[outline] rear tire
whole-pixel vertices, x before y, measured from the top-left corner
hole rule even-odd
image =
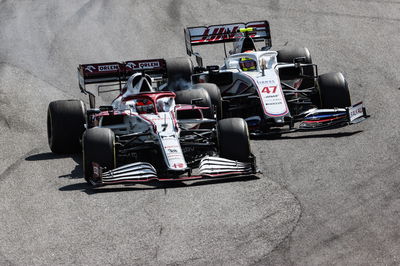
[[[229,118],[218,121],[217,127],[218,133],[218,141],[220,152],[220,156],[223,158],[244,162],[248,162],[251,156],[249,136],[247,124],[242,118]]]
[[[338,72],[334,73],[329,73],[318,76],[318,81],[320,93],[321,100],[320,105],[321,108],[343,108],[351,106],[351,100],[347,82],[344,77],[342,73]]]
[[[203,107],[208,107],[208,109],[206,109],[202,110],[203,115],[205,118],[214,119],[214,111],[212,102],[209,94],[205,89],[201,88],[196,88],[198,89],[194,89],[179,91],[175,92],[176,94],[175,102],[178,104],[195,104],[196,106]],[[196,99],[201,99],[195,103],[191,102]]]
[[[212,105],[213,103],[215,113],[216,113],[217,120],[220,120],[222,117],[222,101],[221,94],[220,90],[216,84],[210,83],[199,83],[194,85],[193,84],[193,89],[200,88],[202,88],[206,90],[210,97]]]
[[[91,128],[86,131],[83,136],[83,167],[85,180],[89,182],[89,181],[93,176],[93,168],[92,163],[94,162],[98,164],[102,167],[106,167],[108,171],[116,167],[115,139],[115,136],[113,131],[107,128],[103,128],[95,127],[96,128]]]
[[[191,77],[193,73],[193,64],[190,58],[181,57],[166,59],[166,64],[168,80],[168,84],[169,90],[176,91],[186,89],[191,86]]]
[[[53,153],[64,154],[79,152],[81,149],[80,144],[80,140],[85,129],[84,125],[86,122],[86,108],[84,103],[79,100],[61,100],[57,101],[54,101],[49,104],[47,116],[47,130],[49,147]]]

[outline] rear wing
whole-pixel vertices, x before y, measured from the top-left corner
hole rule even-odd
[[[140,60],[121,62],[113,62],[89,64],[82,64],[78,66],[78,73],[79,87],[82,93],[89,95],[90,108],[95,108],[95,95],[91,92],[86,90],[86,84],[92,84],[103,83],[118,82],[117,84],[107,85],[102,85],[103,87],[115,85],[119,85],[119,90],[122,90],[122,82],[126,82],[133,73],[144,72],[152,76],[161,76],[161,78],[165,77],[167,72],[165,59],[149,59],[147,60]],[[100,85],[98,87],[98,94],[99,92]]]
[[[150,75],[166,75],[166,63],[164,59],[150,59],[148,60],[140,60],[121,62],[95,63],[97,64],[82,64],[78,66],[78,74],[79,86],[82,92],[86,92],[85,85],[88,84],[102,83],[113,82],[122,82],[127,81],[130,76],[135,73],[140,72],[145,72]]]
[[[190,56],[194,54],[197,55],[193,51],[193,46],[211,44],[233,42],[237,40],[243,36],[243,35],[238,34],[239,30],[245,28],[254,28],[248,35],[256,42],[265,41],[265,45],[268,49],[272,46],[269,23],[265,20],[266,21],[255,21],[244,23],[236,23],[206,26],[189,27],[184,30],[185,37],[185,41],[187,53]]]

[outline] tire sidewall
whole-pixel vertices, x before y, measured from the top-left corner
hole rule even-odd
[[[94,127],[94,128],[87,129],[83,135],[82,146],[82,152],[83,156],[82,161],[83,171],[85,179],[89,182],[89,180],[93,175],[92,162],[98,163],[101,167],[105,167],[109,170],[116,168],[116,160],[115,137],[114,132],[108,128],[104,128]]]
[[[343,108],[351,106],[351,99],[347,81],[342,73],[338,72],[334,72],[332,73],[328,73],[318,76],[318,84],[321,103],[320,101],[320,108]]]
[[[226,118],[218,121],[217,126],[217,141],[221,158],[222,157],[228,159],[246,162],[249,161],[251,155],[251,151],[247,123],[241,118]]]
[[[53,152],[62,154],[79,152],[81,148],[80,145],[80,141],[85,128],[84,126],[86,122],[86,107],[82,100],[62,100],[60,101],[54,101],[49,104],[47,115],[47,135],[49,147]]]

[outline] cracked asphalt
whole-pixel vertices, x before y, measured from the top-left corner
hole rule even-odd
[[[400,265],[400,192],[399,133],[400,71],[397,66],[400,56],[400,1],[355,0],[321,1],[312,0],[228,1],[185,1],[181,0],[149,1],[119,0],[21,1],[1,0],[0,8],[0,265],[55,265],[66,264],[89,265],[389,265]],[[291,134],[278,139],[252,140],[252,148],[263,174],[257,177],[180,183],[167,183],[162,186],[125,186],[95,190],[89,188],[81,177],[80,155],[60,156],[51,154],[46,140],[46,112],[48,103],[53,100],[77,98],[87,101],[78,91],[76,72],[77,64],[125,60],[185,56],[183,28],[189,26],[254,20],[267,19],[271,24],[273,48],[305,46],[309,48],[320,73],[342,71],[349,82],[353,102],[364,101],[371,118],[362,123],[346,128],[320,132]],[[222,63],[223,51],[219,46],[200,49],[210,64]]]

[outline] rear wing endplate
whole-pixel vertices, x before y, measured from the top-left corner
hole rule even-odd
[[[265,41],[265,45],[268,49],[272,46],[269,23],[265,20],[266,21],[255,21],[244,23],[236,23],[206,26],[189,27],[184,30],[185,37],[185,41],[187,53],[190,56],[194,54],[193,50],[193,46],[211,44],[233,42],[242,37],[244,35],[238,34],[240,29],[249,28],[253,28],[253,31],[248,34],[255,42]]]

